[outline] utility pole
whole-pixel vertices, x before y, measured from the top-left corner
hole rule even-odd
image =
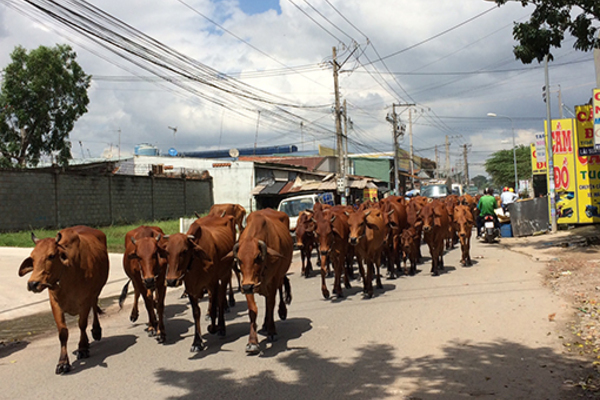
[[[445,137],[445,153],[446,157],[445,166],[446,174],[446,178],[448,178],[450,174],[450,156],[449,149],[450,147],[449,138],[447,134]]]
[[[410,145],[409,153],[409,157],[411,180],[411,189],[414,189],[415,185],[414,170],[414,159],[413,142],[412,119],[412,110],[413,109],[409,108],[409,147]]]
[[[340,65],[337,62],[337,51],[334,45],[332,50],[333,56],[332,64],[333,64],[334,91],[335,97],[335,118],[337,142],[338,158],[338,192],[341,196],[341,205],[347,205],[345,194],[346,185],[343,158],[343,151],[342,134],[340,102],[339,85],[338,78]]]
[[[467,144],[464,144],[463,148],[464,168],[464,172],[465,184],[467,188],[469,185],[469,180],[468,161],[467,154],[468,148]]]
[[[395,110],[396,104],[393,104],[392,120],[393,128],[393,134],[394,156],[394,193],[397,197],[399,194],[399,173],[398,169],[399,165],[399,153],[398,136],[399,138],[398,126],[397,115]]]
[[[546,104],[547,110],[547,132],[548,132],[546,144],[547,148],[546,151],[549,194],[551,229],[552,233],[557,233],[557,226],[556,203],[555,194],[554,165],[553,162],[553,149],[552,126],[550,96],[549,90],[550,86],[548,67],[548,55],[546,55],[544,60],[545,62],[545,80],[546,96],[547,100]]]
[[[439,157],[438,147],[439,146],[435,145],[435,162],[436,164],[434,176],[436,179],[439,178],[439,164],[440,160]]]
[[[559,118],[562,119],[563,119],[563,108],[562,97],[561,88],[559,84],[558,86],[558,93],[559,111]]]
[[[345,98],[344,100],[343,110],[344,124],[344,135],[343,139],[344,145],[343,168],[344,168],[343,173],[344,178],[346,178],[348,174],[348,126],[347,107],[347,103]],[[343,194],[347,197],[348,193]],[[347,190],[347,188],[344,189]]]

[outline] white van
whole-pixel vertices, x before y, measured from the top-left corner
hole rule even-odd
[[[316,203],[324,203],[333,205],[333,195],[330,193],[325,193],[323,194],[309,194],[296,196],[283,199],[278,206],[278,211],[284,212],[289,216],[290,222],[290,230],[295,230],[300,212],[308,209],[312,209]]]

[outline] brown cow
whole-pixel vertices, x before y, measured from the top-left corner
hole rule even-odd
[[[401,233],[407,226],[407,218],[406,205],[396,200],[396,196],[390,196],[381,201],[381,209],[384,222],[387,227],[387,235],[384,250],[387,260],[389,277],[393,280],[396,276],[396,269],[399,273],[401,269],[401,242],[400,237]]]
[[[235,223],[233,217],[229,216],[222,217],[210,215],[197,220],[186,234],[179,233],[167,236],[168,269],[166,279],[168,286],[175,287],[185,283],[185,290],[188,295],[192,309],[195,326],[194,338],[191,351],[196,352],[203,350],[205,346],[201,336],[200,318],[201,314],[198,302],[207,290],[209,295],[209,311],[211,323],[207,329],[209,333],[225,336],[226,331],[224,313],[226,306],[226,292],[229,281],[230,283],[233,258],[226,255],[232,251],[235,241]]]
[[[225,203],[223,204],[214,204],[210,209],[208,215],[212,215],[221,217],[225,215],[228,215],[233,217],[235,225],[240,235],[244,228],[243,225],[243,221],[246,215],[246,210],[242,206],[238,204]]]
[[[329,298],[329,292],[326,285],[325,279],[328,274],[326,265],[328,260],[332,263],[334,271],[334,280],[333,291],[338,298],[342,298],[343,294],[341,286],[341,278],[348,253],[348,241],[349,231],[346,214],[342,212],[333,210],[327,210],[317,216],[316,223],[316,230],[321,256],[321,273],[322,283],[321,288],[324,298]],[[347,271],[344,275],[344,281],[346,288],[350,288],[349,275]]]
[[[250,333],[246,351],[250,354],[256,354],[260,352],[258,341],[256,320],[258,312],[258,308],[255,299],[255,292],[266,297],[266,307],[265,318],[263,327],[266,329],[269,341],[274,341],[277,335],[274,318],[274,313],[277,291],[280,291],[279,317],[284,321],[287,317],[286,303],[291,304],[291,289],[286,274],[291,264],[293,251],[293,240],[289,232],[289,218],[285,213],[269,209],[251,212],[247,219],[247,225],[232,253],[242,274],[242,291],[246,296],[249,311],[250,323]],[[285,303],[282,290],[285,285]]]
[[[407,259],[410,263],[410,268],[408,274],[412,275],[416,275],[417,268],[416,268],[419,258],[419,249],[421,241],[421,238],[417,231],[414,227],[410,227],[401,232],[401,247],[404,255],[404,259],[405,267],[406,269]]]
[[[373,295],[373,287],[372,282],[374,270],[376,267],[376,278],[377,288],[382,289],[383,287],[379,274],[381,258],[381,253],[386,233],[386,228],[380,210],[376,209],[372,209],[365,211],[358,211],[354,213],[347,213],[348,217],[349,232],[349,242],[354,248],[364,286],[363,290],[367,297],[371,298]],[[367,267],[366,276],[363,267],[363,261]]]
[[[314,232],[316,228],[313,216],[315,214],[310,210],[300,211],[295,231],[296,237],[296,244],[300,251],[302,268],[301,273],[304,277],[309,277],[312,270],[312,266],[311,257],[312,251],[316,244],[316,240]]]
[[[416,237],[418,237],[418,244],[417,248],[418,254],[418,260],[420,261],[422,257],[421,250],[422,224],[420,223],[419,214],[421,209],[427,202],[427,198],[421,196],[417,196],[412,198],[408,203],[407,208],[407,220],[408,226],[415,228],[416,232]]]
[[[458,242],[458,237],[453,225],[454,217],[454,209],[459,203],[459,196],[453,194],[447,196],[444,200],[450,223],[450,235],[446,242],[446,250],[452,249]]]
[[[421,221],[424,238],[429,248],[432,259],[432,267],[431,271],[435,277],[439,274],[439,269],[444,270],[443,258],[444,246],[444,242],[449,236],[450,223],[445,205],[440,201],[436,200],[432,200],[423,207],[419,213],[419,217]]]
[[[164,233],[158,226],[141,226],[128,232],[125,237],[125,252],[123,258],[123,266],[126,274],[134,286],[134,302],[130,317],[130,321],[135,322],[139,316],[138,303],[140,294],[142,295],[148,315],[148,336],[156,336],[158,343],[164,343],[166,336],[164,324],[164,310],[166,290],[165,279],[167,267]],[[119,302],[121,307],[127,294],[128,282],[124,287]],[[155,313],[155,307],[158,314],[158,319]]]
[[[23,261],[19,269],[19,277],[33,271],[28,283],[28,290],[38,293],[48,288],[50,304],[58,331],[61,348],[59,360],[55,370],[56,374],[64,374],[71,370],[67,352],[68,331],[64,314],[79,315],[80,339],[76,353],[77,359],[89,358],[89,341],[86,331],[90,309],[93,313],[92,336],[95,340],[101,340],[102,332],[98,317],[99,312],[98,301],[100,293],[108,278],[109,262],[105,236],[103,232],[84,226],[75,226],[59,231],[56,238],[39,239],[32,235],[35,246],[30,256]]]
[[[461,251],[462,253],[460,262],[464,265],[472,265],[470,254],[470,243],[474,221],[472,211],[468,205],[458,205],[454,210],[454,228],[458,235],[461,245]]]

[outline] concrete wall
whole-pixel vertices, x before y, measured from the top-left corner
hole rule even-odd
[[[135,165],[123,166],[124,173],[133,174],[141,176],[147,176],[153,165],[157,165],[162,164],[166,167],[173,168],[171,170],[179,173],[183,172],[190,173],[190,171],[208,171],[213,180],[214,204],[229,203],[241,204],[249,213],[251,209],[252,199],[251,192],[255,185],[254,178],[254,163],[243,161],[227,161],[215,159],[202,159],[187,157],[135,156],[132,161]]]
[[[14,231],[35,228],[61,228],[79,224],[96,226],[162,219],[171,219],[208,211],[213,203],[213,194],[212,181],[115,175],[107,176],[88,176],[70,173],[56,173],[52,171],[18,170],[0,170],[0,231]]]

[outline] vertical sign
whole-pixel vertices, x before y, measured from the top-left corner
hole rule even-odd
[[[532,174],[535,175],[546,175],[547,171],[547,165],[544,157],[544,161],[540,161],[537,156],[537,154],[536,145],[532,143],[530,147],[531,149]]]
[[[535,139],[536,157],[538,162],[546,163],[546,141],[545,134],[537,134],[535,135]]]
[[[576,156],[576,170],[577,182],[579,223],[589,223],[600,222],[600,156],[593,148],[594,129],[592,105],[575,106],[576,116],[576,126],[577,138],[575,142],[577,147]]]
[[[573,123],[573,119],[558,119],[552,121],[553,162],[557,219],[557,223],[562,224],[572,224],[578,222],[578,210],[577,187],[575,172],[575,160]]]
[[[596,150],[600,150],[600,89],[593,89],[593,104],[592,102],[593,109],[593,115],[592,113],[594,124],[594,146]]]

